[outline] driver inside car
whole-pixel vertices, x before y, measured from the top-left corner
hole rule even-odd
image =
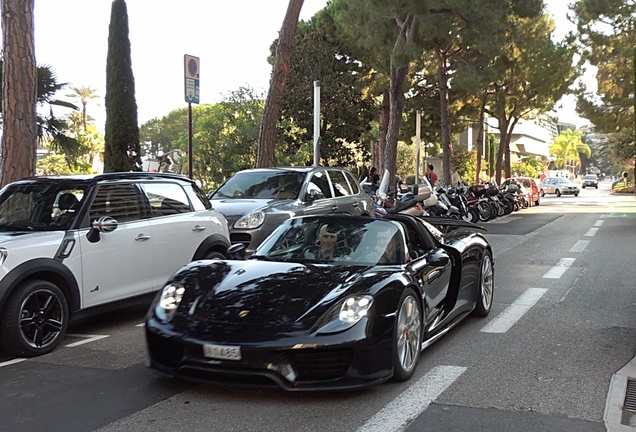
[[[315,242],[315,245],[306,247],[304,251],[304,257],[310,259],[331,259],[344,257],[348,255],[349,251],[345,248],[337,248],[338,242],[339,232],[331,227],[327,224],[323,224],[318,231],[318,235]]]

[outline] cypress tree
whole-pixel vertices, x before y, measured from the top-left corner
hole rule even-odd
[[[106,73],[106,94],[105,99],[106,113],[104,167],[104,172],[114,172],[137,171],[141,170],[140,146],[137,107],[135,96],[134,76],[132,70],[127,10],[125,0],[113,0],[109,28],[108,47]]]

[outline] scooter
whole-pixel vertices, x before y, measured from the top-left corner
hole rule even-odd
[[[414,193],[402,193],[400,199],[397,200],[389,197],[387,193],[389,180],[388,170],[385,171],[377,191],[373,192],[371,187],[371,183],[365,180],[361,183],[361,187],[374,198],[374,212],[377,218],[383,217],[387,214],[400,213],[416,216],[421,216],[425,213],[420,205],[420,201],[423,196],[412,194]]]

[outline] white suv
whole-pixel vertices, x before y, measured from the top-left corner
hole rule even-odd
[[[18,356],[29,357],[49,353],[59,344],[72,317],[97,311],[97,306],[117,304],[126,301],[150,298],[178,268],[194,260],[226,258],[230,242],[227,221],[221,213],[213,209],[208,199],[192,180],[179,175],[159,173],[128,172],[86,176],[70,176],[32,177],[9,184],[0,191],[0,344],[7,352]]]

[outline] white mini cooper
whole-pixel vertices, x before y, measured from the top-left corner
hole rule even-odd
[[[227,221],[222,214],[213,209],[207,197],[192,180],[179,175],[159,173],[130,172],[85,176],[49,176],[26,178],[7,185],[0,192],[0,345],[10,354],[25,357],[31,357],[51,352],[60,342],[72,317],[97,311],[104,305],[114,306],[133,299],[150,298],[178,268],[193,260],[225,258],[230,245]]]

